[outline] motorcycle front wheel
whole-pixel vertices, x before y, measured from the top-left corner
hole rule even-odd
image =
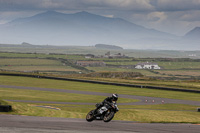
[[[110,110],[108,110],[104,116],[103,120],[104,122],[108,122],[112,120],[114,116],[115,112],[114,114],[114,111]]]
[[[86,115],[86,119],[89,123],[90,122],[94,120],[93,115],[94,117],[94,110],[92,110]]]

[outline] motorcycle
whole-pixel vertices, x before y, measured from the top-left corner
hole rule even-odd
[[[103,105],[103,106],[99,108],[100,104],[98,102],[96,105],[96,109],[90,111],[86,116],[86,120],[89,122],[93,121],[94,120],[103,120],[104,122],[108,122],[112,120],[116,112],[120,110],[118,108],[116,102],[112,102],[114,103],[107,103]]]

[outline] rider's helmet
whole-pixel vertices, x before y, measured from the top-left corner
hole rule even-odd
[[[118,94],[112,94],[112,97],[113,101],[117,101],[118,99]]]

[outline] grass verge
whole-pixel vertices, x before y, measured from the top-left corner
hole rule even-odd
[[[190,123],[199,124],[200,122],[200,113],[193,110],[187,110],[190,109],[194,109],[197,107],[195,106],[184,105],[174,104],[169,104],[165,105],[156,105],[146,106],[142,105],[136,106],[129,106],[129,109],[126,109],[126,106],[119,106],[120,110],[116,115],[115,114],[114,120],[135,121],[145,123]],[[85,119],[86,115],[90,110],[94,109],[94,105],[66,105],[52,104],[48,104],[48,106],[55,107],[56,107],[62,110],[56,110],[47,108],[37,107],[34,105],[43,105],[45,104],[38,103],[32,104],[34,103],[22,103],[8,102],[8,103],[13,105],[13,112],[9,112],[8,114],[27,115],[35,116],[52,117],[76,118]]]

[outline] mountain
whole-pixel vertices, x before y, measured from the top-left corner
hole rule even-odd
[[[184,37],[190,39],[199,39],[200,37],[200,27],[197,27],[193,29],[187,33]]]
[[[200,42],[200,27],[196,27],[190,31],[189,32],[184,35],[186,36],[183,36],[181,41],[183,45],[184,44],[187,45],[188,49],[199,50],[200,48],[200,44],[199,46]]]
[[[115,45],[120,46],[126,48],[139,49],[173,49],[180,48],[180,44],[177,36],[155,30],[146,28],[127,21],[123,19],[119,18],[110,18],[85,12],[85,11],[72,14],[66,14],[54,11],[48,11],[30,17],[24,18],[20,18],[12,21],[6,24],[0,25],[0,43],[15,43],[28,42],[32,44],[40,44],[47,45],[45,44],[54,45],[72,45],[87,46],[97,44],[104,44]]]

